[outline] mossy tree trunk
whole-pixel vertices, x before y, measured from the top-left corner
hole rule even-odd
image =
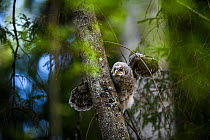
[[[95,14],[94,13],[92,4],[81,4],[74,12],[74,23],[80,42],[80,48],[85,70],[89,88],[90,89],[94,107],[97,113],[97,117],[99,125],[102,135],[103,139],[108,140],[118,140],[122,139],[126,140],[129,139],[129,135],[127,129],[122,112],[119,109],[119,102],[117,98],[117,94],[112,79],[111,81],[110,70],[102,40],[100,31]]]

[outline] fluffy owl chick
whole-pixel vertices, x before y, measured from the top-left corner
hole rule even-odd
[[[134,78],[132,69],[125,63],[123,62],[116,62],[113,66],[111,72],[112,78],[115,85],[115,87],[117,91],[121,107],[122,112],[124,112],[124,111],[132,106],[134,102],[133,95],[135,91],[135,87],[136,79]]]

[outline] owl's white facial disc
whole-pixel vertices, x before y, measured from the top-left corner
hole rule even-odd
[[[121,76],[125,75],[125,69],[120,65],[116,65],[115,69],[114,67],[114,72],[111,74],[114,76]]]

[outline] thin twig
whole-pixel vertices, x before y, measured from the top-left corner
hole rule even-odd
[[[98,6],[97,7],[101,13],[102,15],[105,19],[108,25],[111,30],[112,34],[114,35],[116,41],[119,43],[119,41],[111,25],[106,17]],[[120,47],[119,46],[120,52],[126,63],[127,63],[127,61]]]
[[[13,7],[12,21],[13,26],[14,30],[15,37],[17,45],[15,51],[15,60],[16,58],[19,46],[19,42],[17,32],[15,18],[15,10],[16,0],[14,0]]]
[[[90,124],[89,122],[88,128],[86,134],[85,140],[87,140],[88,135],[90,127],[94,118],[95,118],[96,114],[95,113],[91,119]]]
[[[23,82],[23,78],[24,76],[19,75],[15,75],[15,77],[18,77],[18,79],[21,84],[22,88],[26,95],[27,95],[27,93],[24,87]],[[22,77],[22,81],[20,78],[20,77]]]
[[[108,43],[112,44],[117,45],[124,48],[128,50],[134,54],[135,52],[132,51],[132,50],[125,46],[119,43],[108,41],[103,41],[104,43]]]
[[[152,2],[152,0],[150,0],[149,5],[148,4],[147,9],[145,15],[145,19],[147,15]]]
[[[154,29],[162,24],[165,19],[163,19],[163,20],[159,22],[159,24],[154,26],[151,30],[148,31],[144,38],[144,41],[148,36]],[[161,19],[161,18],[160,17],[160,19]]]
[[[178,0],[177,0],[177,4],[178,3],[183,6],[185,7],[200,17],[209,22],[210,22],[210,19],[205,16],[202,14],[193,9],[187,5],[183,3]]]
[[[142,140],[141,139],[138,135],[138,131],[137,133],[135,129],[128,121],[128,120],[125,119],[125,120],[128,125],[136,134],[138,138],[138,140]]]
[[[13,71],[13,73],[10,80],[12,79],[13,81],[12,80],[12,85],[14,93],[15,93],[15,81],[16,65],[16,59],[19,47],[21,51],[30,59],[32,58],[24,51],[24,49],[20,46],[18,37],[17,32],[15,18],[15,10],[16,0],[14,0],[13,7],[12,22],[14,30],[15,37],[16,43],[17,45],[15,49],[13,50],[13,49],[12,47],[13,52],[14,52],[14,60],[12,65]],[[44,82],[41,77],[39,73],[37,72],[39,71],[36,72],[43,85],[44,85],[45,90],[46,92],[47,88],[44,83]],[[29,40],[25,40],[23,41],[28,41],[29,43]],[[33,67],[34,68],[35,68],[34,64]],[[31,40],[30,42],[32,42]]]
[[[137,131],[139,130],[137,130],[133,121],[128,111],[127,110],[125,111],[128,116],[130,119],[132,126],[131,129],[135,132],[138,139],[139,140],[141,140],[142,139],[140,135],[139,136],[140,132]],[[130,127],[131,125],[128,123],[130,122],[127,122]],[[132,129],[132,127],[133,127],[133,128]]]

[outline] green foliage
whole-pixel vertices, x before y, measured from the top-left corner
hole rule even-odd
[[[157,135],[157,139],[165,139],[161,131],[165,130],[167,138],[176,139],[207,139],[210,131],[210,125],[209,121],[210,115],[209,107],[210,67],[210,41],[209,32],[210,28],[209,21],[210,13],[208,1],[190,0],[162,0],[160,9],[159,7],[156,14],[150,6],[146,9],[144,18],[136,19],[138,25],[141,30],[141,40],[135,51],[153,56],[162,62],[163,61],[162,65],[168,65],[170,74],[163,71],[161,77],[153,79],[140,79],[139,83],[138,92],[135,99],[135,105],[130,112],[136,128],[140,133],[146,132],[149,125],[152,129],[152,136]],[[94,115],[94,111],[79,113],[69,107],[68,102],[70,91],[79,84],[84,76],[84,70],[88,71],[92,76],[99,74],[100,69],[95,63],[100,59],[91,45],[86,42],[79,42],[77,39],[71,38],[71,35],[77,36],[71,25],[72,16],[72,9],[74,9],[76,4],[69,0],[65,0],[63,6],[59,10],[60,18],[58,18],[61,24],[50,24],[49,20],[50,16],[55,17],[49,13],[34,19],[29,18],[27,14],[22,14],[16,15],[17,36],[20,43],[20,47],[16,58],[17,60],[16,71],[22,75],[12,74],[13,70],[14,53],[16,48],[15,36],[10,20],[4,27],[0,24],[0,75],[1,79],[0,84],[1,102],[0,121],[6,129],[0,129],[2,135],[12,136],[6,138],[26,139],[30,139],[34,131],[28,135],[23,130],[23,124],[31,120],[36,124],[41,120],[50,121],[49,113],[50,108],[49,101],[43,104],[41,111],[34,111],[38,102],[50,96],[48,92],[49,88],[48,77],[45,81],[40,74],[39,69],[39,59],[49,54],[49,60],[43,66],[48,67],[52,74],[54,67],[58,73],[58,78],[60,78],[60,87],[59,96],[61,101],[56,106],[59,115],[62,119],[63,138],[69,139],[84,138],[89,127],[88,139],[101,139],[100,133],[95,120],[90,124],[91,119]],[[98,0],[100,1],[93,1],[103,40],[108,41],[125,43],[123,39],[119,39],[124,29],[124,22],[128,13],[121,0],[111,1]],[[110,64],[110,66],[120,58],[119,47],[114,44],[105,43],[106,51]],[[11,85],[13,77],[21,80],[20,87],[16,87],[16,91],[14,92]],[[0,10],[3,14],[11,4],[8,0],[0,4]],[[27,80],[32,86],[31,90],[23,89],[23,79]],[[81,51],[89,60],[86,66],[81,62],[80,57]],[[10,106],[14,95],[17,102],[16,106]],[[23,98],[17,93],[21,91],[28,98]],[[33,94],[37,91],[48,94]],[[173,126],[176,122],[176,132],[175,135]],[[46,8],[47,13],[50,9]],[[16,123],[16,129],[13,128]],[[46,134],[45,138],[50,135]],[[134,130],[130,133],[134,134]],[[81,3],[84,1],[77,1]],[[43,131],[35,133],[42,133]]]
[[[177,131],[171,139],[205,139],[208,137],[209,127],[209,122],[210,114],[204,106],[208,106],[209,104],[208,98],[209,98],[210,77],[209,72],[210,57],[209,46],[209,20],[210,14],[208,8],[208,1],[203,2],[195,0],[174,1],[172,0],[162,0],[162,7],[155,16],[147,17],[137,22],[142,25],[147,24],[147,29],[138,48],[136,50],[141,52],[143,51],[147,54],[151,53],[156,56],[161,60],[165,57],[169,64],[170,76],[169,80],[173,82],[164,86],[165,80],[161,80],[162,90],[159,89],[163,102],[171,103],[165,111],[157,111],[163,105],[159,104],[162,102],[155,93],[151,91],[153,84],[148,81],[143,82],[144,87],[138,87],[143,90],[138,91],[142,94],[140,102],[142,111],[138,116],[142,125],[139,125],[144,129],[149,124],[153,126],[155,131],[159,131],[163,128],[167,129],[169,138],[171,137],[172,128],[167,128],[166,125],[158,123],[162,121],[172,126],[175,122]],[[170,94],[164,94],[169,88],[171,89]],[[160,140],[162,135],[158,132],[159,138]],[[138,115],[138,110],[133,114]],[[140,47],[144,45],[144,50]],[[148,88],[149,87],[148,91],[143,91]],[[140,83],[142,85],[141,80]]]
[[[172,92],[169,87],[170,87],[172,83],[170,81],[169,76],[170,78],[169,73],[165,71],[161,71],[161,76],[157,77],[153,80],[154,79],[142,78],[140,79],[138,87],[138,90],[135,96],[135,110],[133,110],[129,113],[132,113],[131,116],[135,116],[133,119],[137,128],[138,132],[142,133],[145,132],[149,133],[148,129],[151,129],[151,134],[149,135],[157,135],[158,139],[162,139],[169,138],[172,136],[173,130],[173,125],[172,127],[174,117],[173,104],[173,96]],[[146,137],[142,135],[143,138],[147,139],[149,136]],[[156,89],[156,84],[157,86],[158,89]]]
[[[7,39],[5,42],[6,43],[2,43],[0,49],[0,66],[1,68],[5,68],[9,66],[13,58],[11,48],[12,48],[11,41],[10,43]]]
[[[6,42],[7,38],[7,35],[6,37],[7,33],[7,30],[2,27],[1,26],[0,24],[0,33],[1,39],[0,40],[2,44]]]
[[[171,41],[169,59],[170,69],[173,74],[174,81],[175,97],[176,102],[175,106],[176,110],[176,116],[179,116],[181,118],[177,122],[177,138],[189,139],[198,137],[204,139],[208,136],[209,127],[207,127],[208,123],[208,119],[210,115],[203,106],[204,104],[208,105],[209,103],[205,99],[209,97],[209,87],[210,83],[209,78],[210,78],[209,71],[210,58],[209,51],[209,35],[208,31],[210,27],[209,25],[207,25],[208,20],[206,17],[210,17],[210,13],[204,8],[207,7],[207,3],[203,3],[199,1],[196,0],[192,1],[163,1],[163,6],[165,14],[168,18],[169,27],[170,35],[170,43]],[[177,6],[181,8],[180,10],[170,10],[170,4]]]
[[[6,10],[8,10],[8,8],[11,4],[11,1],[7,1],[1,2],[4,0],[1,0],[0,3],[1,3],[0,6],[0,13],[5,13]]]

